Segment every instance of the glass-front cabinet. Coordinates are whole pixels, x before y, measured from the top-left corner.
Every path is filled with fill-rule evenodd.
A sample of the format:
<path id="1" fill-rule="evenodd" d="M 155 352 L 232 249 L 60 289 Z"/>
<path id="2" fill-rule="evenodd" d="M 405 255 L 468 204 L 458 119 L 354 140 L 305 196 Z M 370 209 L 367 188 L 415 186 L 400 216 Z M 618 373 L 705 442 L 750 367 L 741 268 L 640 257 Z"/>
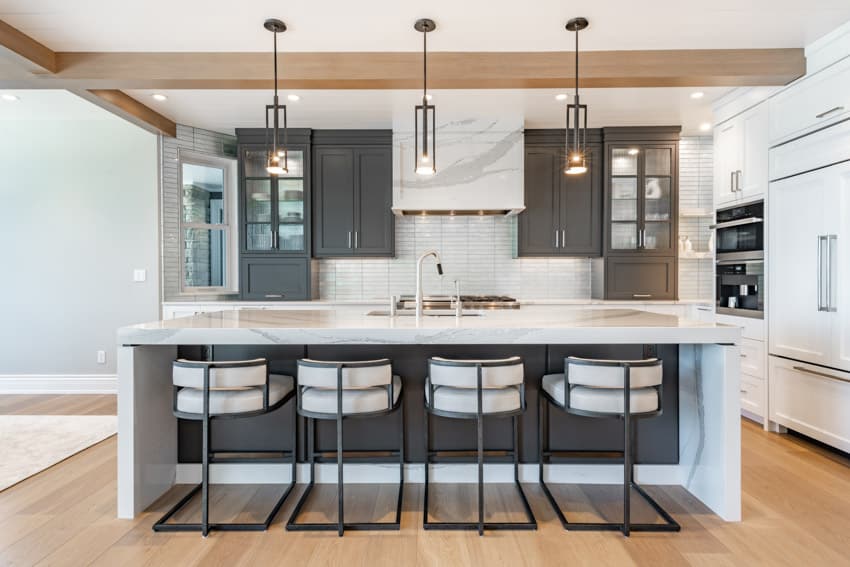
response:
<path id="1" fill-rule="evenodd" d="M 633 143 L 608 143 L 607 193 L 608 199 L 607 207 L 608 213 L 606 246 L 609 253 L 616 254 L 636 253 L 666 255 L 674 253 L 676 237 L 676 175 L 677 145 Z"/>
<path id="2" fill-rule="evenodd" d="M 250 253 L 279 253 L 301 255 L 306 254 L 308 243 L 304 235 L 308 234 L 306 221 L 308 201 L 305 192 L 305 151 L 301 149 L 289 149 L 287 157 L 288 173 L 276 176 L 269 175 L 266 171 L 266 152 L 262 146 L 242 148 L 242 171 L 244 214 L 243 251 Z"/>

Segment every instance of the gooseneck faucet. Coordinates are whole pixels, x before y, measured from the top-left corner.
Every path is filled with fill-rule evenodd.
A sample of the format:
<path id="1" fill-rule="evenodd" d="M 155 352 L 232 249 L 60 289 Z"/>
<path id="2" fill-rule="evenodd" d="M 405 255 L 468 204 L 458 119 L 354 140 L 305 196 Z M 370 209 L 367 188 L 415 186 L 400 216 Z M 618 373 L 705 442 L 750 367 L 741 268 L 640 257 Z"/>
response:
<path id="1" fill-rule="evenodd" d="M 440 253 L 436 250 L 432 249 L 424 252 L 420 255 L 417 261 L 416 278 L 416 294 L 415 298 L 416 308 L 415 314 L 417 318 L 423 316 L 423 302 L 422 279 L 422 266 L 425 259 L 430 256 L 434 257 L 436 261 L 436 268 L 439 275 L 443 275 L 443 271 L 442 267 Z"/>

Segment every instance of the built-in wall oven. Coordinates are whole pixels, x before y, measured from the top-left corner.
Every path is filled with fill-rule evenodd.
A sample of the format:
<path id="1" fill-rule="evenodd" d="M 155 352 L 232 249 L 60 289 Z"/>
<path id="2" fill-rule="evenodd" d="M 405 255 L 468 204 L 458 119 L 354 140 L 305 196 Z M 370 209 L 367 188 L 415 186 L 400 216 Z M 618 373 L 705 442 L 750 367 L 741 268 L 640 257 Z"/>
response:
<path id="1" fill-rule="evenodd" d="M 763 318 L 764 314 L 765 275 L 764 266 L 764 205 L 763 200 L 749 204 L 735 206 L 718 210 L 716 215 L 717 223 L 712 227 L 715 231 L 716 263 L 716 312 L 720 314 L 758 318 Z"/>

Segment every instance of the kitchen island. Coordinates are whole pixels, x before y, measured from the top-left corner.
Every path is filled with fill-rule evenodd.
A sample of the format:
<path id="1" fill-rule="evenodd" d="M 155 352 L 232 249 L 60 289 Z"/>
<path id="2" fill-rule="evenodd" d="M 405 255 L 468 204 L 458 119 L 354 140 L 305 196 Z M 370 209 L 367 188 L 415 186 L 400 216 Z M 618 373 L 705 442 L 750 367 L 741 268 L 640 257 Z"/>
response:
<path id="1" fill-rule="evenodd" d="M 118 516 L 132 519 L 176 483 L 194 482 L 198 476 L 198 430 L 191 423 L 180 423 L 172 414 L 171 362 L 178 356 L 219 360 L 266 357 L 273 372 L 295 374 L 295 361 L 303 357 L 332 360 L 389 357 L 405 384 L 404 399 L 406 413 L 408 482 L 422 481 L 422 421 L 423 387 L 428 357 L 437 355 L 460 358 L 523 356 L 529 411 L 522 417 L 521 480 L 537 481 L 536 391 L 542 374 L 563 371 L 563 357 L 571 355 L 604 358 L 637 358 L 656 355 L 664 361 L 664 414 L 639 423 L 637 480 L 644 484 L 682 485 L 723 519 L 737 522 L 741 515 L 740 483 L 739 358 L 740 328 L 627 309 L 573 309 L 563 306 L 525 306 L 518 310 L 474 312 L 461 316 L 374 316 L 361 307 L 340 307 L 328 310 L 243 310 L 212 313 L 124 327 L 118 331 L 119 431 Z M 615 450 L 619 427 L 614 419 L 604 428 L 571 415 L 555 425 L 563 449 Z M 215 436 L 234 446 L 260 449 L 286 438 L 285 420 L 269 416 L 243 427 L 237 420 Z M 547 482 L 619 482 L 622 466 L 605 464 L 583 465 L 567 462 L 547 467 Z M 259 472 L 225 464 L 211 471 L 213 482 L 289 482 L 287 468 L 270 464 Z M 363 449 L 379 447 L 383 430 L 353 428 L 347 440 Z M 386 466 L 357 475 L 357 465 L 352 465 L 351 482 L 393 482 L 384 473 Z M 466 465 L 435 466 L 434 481 L 463 481 L 464 475 L 453 473 Z M 487 435 L 497 443 L 507 433 L 494 423 Z M 464 443 L 463 432 L 452 430 L 448 442 Z M 319 468 L 317 481 L 336 476 Z M 319 442 L 333 447 L 327 430 Z M 500 464 L 488 465 L 498 478 Z M 309 468 L 299 467 L 299 478 Z"/>

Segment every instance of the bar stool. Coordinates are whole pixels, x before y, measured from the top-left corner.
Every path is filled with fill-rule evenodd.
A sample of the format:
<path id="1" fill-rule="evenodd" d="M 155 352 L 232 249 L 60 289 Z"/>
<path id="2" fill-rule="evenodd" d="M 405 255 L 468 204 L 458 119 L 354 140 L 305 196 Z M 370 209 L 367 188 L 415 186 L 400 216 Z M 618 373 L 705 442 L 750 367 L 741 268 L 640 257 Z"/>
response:
<path id="1" fill-rule="evenodd" d="M 485 529 L 537 529 L 537 524 L 518 478 L 518 426 L 517 417 L 525 411 L 524 371 L 522 359 L 518 357 L 493 360 L 456 360 L 434 357 L 429 359 L 429 370 L 425 386 L 426 403 L 425 412 L 425 438 L 426 452 L 424 508 L 424 529 L 477 530 L 481 536 Z M 478 466 L 478 522 L 432 522 L 428 521 L 429 507 L 429 484 L 430 464 L 440 462 L 438 453 L 469 453 L 469 450 L 431 451 L 430 415 L 455 419 L 475 420 L 477 428 L 477 457 L 475 461 L 451 459 L 451 462 L 475 462 Z M 513 459 L 514 481 L 522 501 L 527 518 L 527 522 L 484 522 L 483 470 L 485 454 L 505 453 Z M 484 417 L 511 417 L 513 432 L 512 446 L 509 451 L 484 449 Z"/>
<path id="2" fill-rule="evenodd" d="M 663 364 L 661 359 L 627 360 L 602 360 L 567 357 L 563 374 L 543 375 L 538 416 L 539 440 L 540 484 L 566 530 L 618 530 L 628 537 L 631 531 L 668 532 L 681 530 L 679 524 L 648 494 L 634 481 L 634 456 L 635 442 L 633 420 L 660 415 L 663 409 L 662 390 Z M 623 512 L 623 523 L 596 522 L 592 523 L 577 523 L 568 521 L 544 481 L 544 466 L 549 463 L 554 452 L 549 450 L 549 404 L 571 414 L 595 418 L 618 418 L 623 420 L 624 449 L 621 456 L 624 465 Z M 632 523 L 630 519 L 631 488 L 635 489 L 654 509 L 666 523 Z"/>
<path id="3" fill-rule="evenodd" d="M 295 507 L 285 529 L 292 531 L 335 531 L 342 537 L 345 530 L 399 530 L 404 484 L 404 423 L 401 378 L 392 373 L 391 363 L 389 359 L 354 362 L 334 362 L 303 359 L 298 361 L 297 411 L 307 419 L 308 459 L 310 463 L 310 483 Z M 399 446 L 398 451 L 372 450 L 355 452 L 366 455 L 380 453 L 398 458 L 399 470 L 399 485 L 395 520 L 391 522 L 349 523 L 344 522 L 343 474 L 344 466 L 343 424 L 346 419 L 382 416 L 395 412 L 399 415 Z M 315 463 L 323 462 L 323 456 L 316 454 L 315 420 L 335 420 L 337 427 L 337 441 L 335 455 L 338 469 L 337 474 L 338 517 L 336 523 L 297 523 L 297 519 L 314 486 L 315 480 Z M 371 460 L 367 458 L 358 458 L 361 463 L 387 462 Z"/>
<path id="4" fill-rule="evenodd" d="M 242 452 L 236 449 L 212 451 L 211 425 L 214 420 L 254 417 L 277 410 L 294 397 L 294 380 L 290 376 L 270 374 L 266 359 L 220 362 L 191 361 L 179 359 L 172 364 L 173 388 L 173 413 L 177 418 L 202 422 L 202 482 L 195 487 L 152 526 L 155 532 L 186 531 L 200 531 L 205 538 L 210 530 L 231 531 L 266 531 L 295 484 L 296 444 L 297 437 L 295 411 L 291 423 L 291 450 L 265 451 L 250 450 L 251 453 L 279 454 L 279 457 L 247 458 L 215 456 L 221 454 Z M 291 462 L 291 481 L 266 518 L 262 523 L 209 523 L 209 463 L 252 462 Z M 201 523 L 168 523 L 169 519 L 191 500 L 201 490 Z"/>

